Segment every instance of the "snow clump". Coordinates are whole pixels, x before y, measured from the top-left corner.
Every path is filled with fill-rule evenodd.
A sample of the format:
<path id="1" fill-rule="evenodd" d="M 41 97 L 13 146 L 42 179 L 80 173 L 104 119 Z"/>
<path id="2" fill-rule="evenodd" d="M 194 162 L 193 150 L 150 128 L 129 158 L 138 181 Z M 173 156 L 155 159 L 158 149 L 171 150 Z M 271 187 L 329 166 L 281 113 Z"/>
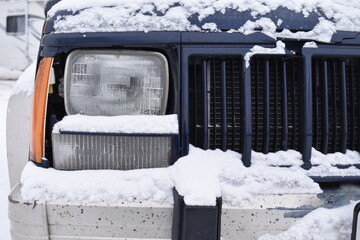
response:
<path id="1" fill-rule="evenodd" d="M 15 95 L 21 93 L 25 93 L 27 97 L 33 96 L 32 95 L 34 90 L 35 74 L 36 68 L 36 64 L 35 62 L 29 66 L 21 75 L 17 81 L 14 88 L 12 92 L 12 95 Z"/>
<path id="2" fill-rule="evenodd" d="M 281 41 L 277 41 L 276 43 L 276 47 L 274 48 L 267 48 L 256 45 L 252 48 L 251 47 L 250 52 L 246 53 L 244 57 L 246 69 L 247 68 L 250 66 L 250 60 L 253 55 L 258 54 L 285 54 L 285 43 L 284 43 Z"/>
<path id="3" fill-rule="evenodd" d="M 319 208 L 311 212 L 302 218 L 298 221 L 286 231 L 277 235 L 273 236 L 267 234 L 259 238 L 258 240 L 300 240 L 313 239 L 340 240 L 346 240 L 351 238 L 352 224 L 352 216 L 353 210 L 355 206 L 355 202 L 347 205 L 339 208 L 331 209 Z"/>

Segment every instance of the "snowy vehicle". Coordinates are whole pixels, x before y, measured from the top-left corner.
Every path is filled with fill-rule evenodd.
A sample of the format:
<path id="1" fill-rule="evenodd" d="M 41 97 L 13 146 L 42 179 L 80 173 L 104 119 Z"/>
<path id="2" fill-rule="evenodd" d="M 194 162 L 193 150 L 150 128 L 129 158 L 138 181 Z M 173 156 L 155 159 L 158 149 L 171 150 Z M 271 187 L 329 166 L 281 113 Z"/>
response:
<path id="1" fill-rule="evenodd" d="M 354 209 L 354 201 L 360 200 L 360 19 L 360 3 L 356 1 L 259 0 L 249 1 L 165 1 L 61 0 L 50 9 L 45 23 L 36 70 L 36 79 L 23 77 L 31 86 L 35 79 L 34 90 L 23 87 L 10 98 L 7 119 L 7 139 L 10 182 L 13 188 L 9 196 L 9 213 L 12 239 L 145 239 L 200 240 L 277 239 L 265 234 L 280 234 L 278 239 L 345 239 L 351 232 L 351 216 L 334 219 L 331 214 L 311 223 L 310 214 L 340 207 L 337 213 Z M 302 230 L 294 230 L 296 223 L 305 219 Z M 331 226 L 322 232 L 321 226 Z"/>
<path id="2" fill-rule="evenodd" d="M 10 69 L 23 70 L 36 60 L 38 53 L 38 49 L 41 36 L 41 32 L 44 21 L 44 8 L 46 0 L 0 0 L 0 49 L 1 55 L 0 62 L 0 66 L 5 67 Z"/>

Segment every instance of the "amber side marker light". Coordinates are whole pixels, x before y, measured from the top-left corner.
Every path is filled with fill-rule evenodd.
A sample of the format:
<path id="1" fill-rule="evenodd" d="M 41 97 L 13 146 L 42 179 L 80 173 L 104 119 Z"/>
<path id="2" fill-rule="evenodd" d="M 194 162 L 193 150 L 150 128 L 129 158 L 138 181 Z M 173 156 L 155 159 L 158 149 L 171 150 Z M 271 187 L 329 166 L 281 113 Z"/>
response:
<path id="1" fill-rule="evenodd" d="M 30 160 L 38 164 L 42 164 L 42 159 L 44 156 L 44 142 L 45 120 L 46 110 L 47 104 L 47 100 L 49 88 L 49 81 L 53 58 L 46 57 L 41 60 L 38 68 L 36 76 L 34 91 L 33 100 L 33 105 L 31 121 L 30 146 Z"/>

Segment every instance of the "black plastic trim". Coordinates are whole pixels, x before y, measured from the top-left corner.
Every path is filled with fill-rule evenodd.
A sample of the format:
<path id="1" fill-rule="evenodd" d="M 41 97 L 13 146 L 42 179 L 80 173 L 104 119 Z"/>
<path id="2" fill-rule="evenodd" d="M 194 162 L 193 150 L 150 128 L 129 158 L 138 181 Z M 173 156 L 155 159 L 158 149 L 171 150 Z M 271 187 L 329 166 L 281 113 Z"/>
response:
<path id="1" fill-rule="evenodd" d="M 186 205 L 184 201 L 184 197 L 179 194 L 176 189 L 173 190 L 174 198 L 174 210 L 173 217 L 172 236 L 172 240 L 220 240 L 221 232 L 221 220 L 222 198 L 216 198 L 216 206 L 192 206 Z"/>
<path id="2" fill-rule="evenodd" d="M 354 208 L 353 214 L 352 231 L 351 236 L 351 240 L 356 240 L 357 231 L 358 219 L 358 215 L 360 211 L 360 202 L 356 204 Z"/>

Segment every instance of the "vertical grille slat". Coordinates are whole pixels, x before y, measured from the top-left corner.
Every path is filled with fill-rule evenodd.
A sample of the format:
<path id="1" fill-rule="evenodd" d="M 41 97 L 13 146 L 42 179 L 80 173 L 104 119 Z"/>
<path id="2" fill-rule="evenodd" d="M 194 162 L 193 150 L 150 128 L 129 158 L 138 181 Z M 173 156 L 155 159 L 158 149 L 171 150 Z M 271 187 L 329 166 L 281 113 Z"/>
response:
<path id="1" fill-rule="evenodd" d="M 231 101 L 231 107 L 232 111 L 231 118 L 232 130 L 232 134 L 231 149 L 235 149 L 235 137 L 234 137 L 236 133 L 236 129 L 235 124 L 236 126 L 235 117 L 236 116 L 235 113 L 236 112 L 235 105 L 235 101 Z M 236 92 L 235 87 L 235 69 L 234 62 L 231 62 L 231 88 L 232 96 L 235 96 Z"/>
<path id="2" fill-rule="evenodd" d="M 226 63 L 225 61 L 221 61 L 221 135 L 222 139 L 221 148 L 224 152 L 225 151 L 227 150 L 227 130 L 228 126 L 227 121 L 227 101 L 226 96 L 227 98 L 226 91 L 226 77 L 227 79 L 226 70 Z"/>
<path id="3" fill-rule="evenodd" d="M 323 137 L 321 141 L 321 149 L 323 153 L 327 153 L 328 146 L 329 140 L 329 115 L 328 108 L 329 110 L 328 89 L 328 82 L 327 65 L 327 61 L 323 62 L 322 74 L 323 72 L 322 84 L 318 85 L 321 87 L 322 95 L 321 93 L 322 105 L 323 107 L 322 112 L 320 111 L 317 112 L 316 116 L 321 116 L 322 121 L 320 121 L 316 124 L 318 129 L 319 128 L 323 127 L 322 133 Z"/>
<path id="4" fill-rule="evenodd" d="M 252 85 L 251 90 L 252 88 L 252 95 L 251 93 L 252 99 L 252 113 L 253 117 L 252 128 L 253 137 L 252 138 L 252 144 L 253 148 L 258 146 L 259 139 L 259 135 L 258 130 L 260 128 L 259 123 L 259 101 L 256 101 L 256 99 L 259 99 L 259 92 L 258 94 L 259 88 L 259 79 L 258 62 L 257 60 L 254 60 L 252 65 L 251 74 Z M 254 128 L 254 124 L 258 124 L 258 128 Z M 253 72 L 253 68 L 255 68 L 255 73 Z"/>
<path id="5" fill-rule="evenodd" d="M 278 74 L 278 60 L 276 60 L 274 64 L 275 64 L 274 69 L 275 73 L 275 80 L 273 86 L 274 89 L 271 89 L 270 94 L 273 93 L 274 93 L 274 118 L 275 123 L 273 124 L 276 126 L 273 130 L 274 138 L 273 145 L 273 149 L 277 149 L 280 148 L 281 150 L 281 144 L 279 144 L 278 140 L 280 124 L 281 123 L 281 119 L 279 121 L 279 117 L 281 118 L 281 116 L 279 116 L 279 90 L 278 79 L 279 79 Z M 281 107 L 280 105 L 280 109 L 281 111 Z"/>
<path id="6" fill-rule="evenodd" d="M 333 137 L 331 143 L 331 152 L 336 152 L 337 146 L 337 139 L 339 138 L 338 131 L 339 133 L 338 127 L 339 129 L 338 112 L 338 101 L 339 95 L 337 77 L 338 74 L 336 62 L 335 60 L 332 60 L 332 65 L 331 63 L 332 69 L 331 87 L 332 101 L 332 114 L 328 116 L 332 119 L 332 122 L 331 126 L 333 130 L 329 132 L 333 134 Z"/>
<path id="7" fill-rule="evenodd" d="M 313 109 L 312 107 L 313 113 L 313 121 L 317 123 L 315 124 L 313 124 L 313 146 L 314 146 L 318 143 L 317 139 L 320 137 L 318 125 L 319 119 L 318 120 L 319 113 L 318 115 L 319 109 L 319 103 L 318 98 L 313 98 Z M 319 82 L 319 73 L 320 75 L 319 65 L 314 63 L 313 64 L 312 68 L 313 70 L 313 77 L 312 75 L 313 81 L 312 80 L 313 86 L 313 94 L 314 96 L 318 96 L 320 94 L 318 90 Z M 315 146 L 318 147 L 318 148 L 321 146 Z"/>
<path id="8" fill-rule="evenodd" d="M 298 109 L 299 111 L 297 100 L 298 102 L 298 86 L 296 82 L 296 76 L 297 72 L 295 71 L 296 67 L 295 62 L 292 62 L 292 68 L 290 72 L 291 76 L 291 83 L 292 85 L 290 90 L 291 92 L 291 99 L 292 107 L 291 105 L 292 115 L 291 131 L 292 133 L 291 143 L 290 145 L 291 149 L 296 149 L 296 146 L 299 139 L 298 133 L 298 126 L 299 116 Z"/>
<path id="9" fill-rule="evenodd" d="M 217 140 L 216 129 L 216 111 L 217 113 L 216 104 L 216 89 L 217 91 L 216 83 L 215 66 L 216 68 L 215 61 L 212 61 L 211 64 L 212 64 L 212 68 L 210 69 L 213 69 L 212 73 L 210 73 L 213 81 L 209 83 L 213 86 L 212 87 L 210 91 L 211 95 L 211 101 L 210 105 L 215 107 L 211 108 L 211 118 L 210 116 L 211 122 L 211 128 L 210 135 L 211 133 L 210 140 L 211 138 L 210 148 L 215 148 Z"/>
<path id="10" fill-rule="evenodd" d="M 346 68 L 345 61 L 341 60 L 340 81 L 340 103 L 341 121 L 341 129 L 340 148 L 340 152 L 344 153 L 346 152 L 347 144 L 347 113 L 346 84 Z"/>
<path id="11" fill-rule="evenodd" d="M 288 105 L 287 94 L 288 96 L 287 89 L 287 83 L 286 79 L 287 73 L 286 71 L 287 65 L 286 61 L 283 61 L 282 66 L 282 80 L 281 78 L 282 84 L 282 95 L 281 93 L 282 104 L 281 109 L 282 107 L 282 144 L 281 149 L 286 151 L 287 149 L 288 151 Z"/>
<path id="12" fill-rule="evenodd" d="M 355 76 L 354 77 L 353 68 L 353 64 L 351 61 L 348 67 L 348 71 L 349 75 L 346 80 L 347 85 L 347 89 L 349 100 L 347 101 L 349 106 L 348 111 L 348 119 L 349 123 L 348 126 L 350 126 L 351 131 L 349 132 L 348 137 L 349 138 L 347 142 L 350 149 L 354 149 L 355 147 L 355 136 L 357 133 L 355 132 L 355 128 L 356 124 L 355 121 L 355 117 L 350 117 L 352 116 L 356 116 L 356 112 L 355 105 L 356 107 L 355 99 L 356 95 L 355 97 L 356 84 L 353 80 Z"/>
<path id="13" fill-rule="evenodd" d="M 356 145 L 356 148 L 359 152 L 360 150 L 360 106 L 360 65 L 359 67 L 360 62 L 358 58 L 357 61 L 357 66 L 353 68 L 356 73 L 356 77 L 355 77 L 351 80 L 356 83 L 354 85 L 356 88 L 356 92 L 355 96 L 358 98 L 356 99 L 352 102 L 356 104 L 355 108 L 356 110 L 356 114 L 353 116 L 355 119 L 356 126 L 354 127 L 355 131 L 355 137 L 354 135 L 355 140 L 353 141 L 355 141 L 354 145 Z"/>
<path id="14" fill-rule="evenodd" d="M 270 75 L 269 70 L 270 72 L 269 65 L 269 60 L 265 60 L 264 69 L 265 69 L 264 88 L 264 99 L 263 97 L 264 104 L 264 130 L 263 143 L 263 147 L 262 152 L 264 153 L 268 153 L 269 151 L 269 144 L 270 124 L 270 100 L 269 102 L 270 96 Z"/>
<path id="15" fill-rule="evenodd" d="M 264 70 L 264 62 L 262 59 L 254 58 L 251 64 L 251 74 L 252 104 L 252 130 L 253 134 L 252 145 L 252 149 L 256 151 L 263 151 L 263 147 L 264 135 L 263 133 L 264 129 Z"/>
<path id="16" fill-rule="evenodd" d="M 208 83 L 207 80 L 208 76 L 207 69 L 207 64 L 208 64 L 206 60 L 205 60 L 203 61 L 202 62 L 202 70 L 201 68 L 202 76 L 201 82 L 202 84 L 202 117 L 203 121 L 202 128 L 203 144 L 203 149 L 208 149 L 209 146 L 208 145 L 209 140 L 208 139 L 208 124 L 209 126 L 208 119 L 208 94 L 207 87 Z"/>
<path id="17" fill-rule="evenodd" d="M 350 86 L 350 89 L 347 89 L 347 95 L 351 97 L 350 101 L 347 102 L 348 106 L 348 121 L 351 121 L 351 124 L 348 124 L 348 128 L 350 126 L 352 127 L 347 131 L 351 133 L 348 136 L 348 140 L 347 147 L 348 149 L 360 151 L 360 93 L 360 58 L 354 58 L 347 62 L 347 66 L 349 70 L 347 72 L 346 76 L 348 85 Z"/>

